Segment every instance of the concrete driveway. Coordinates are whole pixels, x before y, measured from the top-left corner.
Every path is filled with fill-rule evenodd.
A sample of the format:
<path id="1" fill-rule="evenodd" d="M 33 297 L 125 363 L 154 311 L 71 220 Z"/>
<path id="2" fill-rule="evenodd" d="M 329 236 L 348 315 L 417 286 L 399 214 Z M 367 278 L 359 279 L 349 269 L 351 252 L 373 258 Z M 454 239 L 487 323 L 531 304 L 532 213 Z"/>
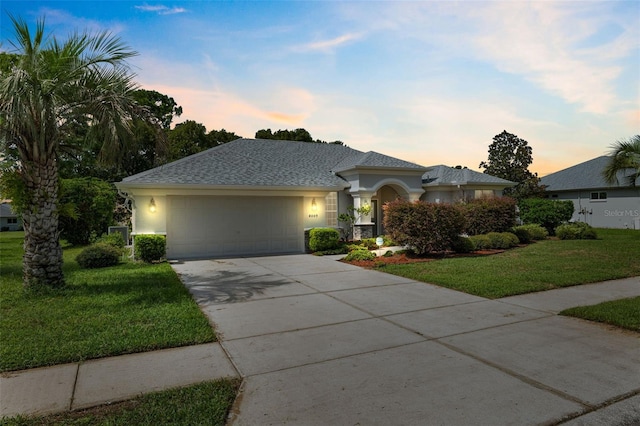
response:
<path id="1" fill-rule="evenodd" d="M 296 255 L 292 256 L 190 261 L 172 265 L 216 328 L 223 347 L 246 381 L 234 410 L 232 424 L 361 425 L 387 424 L 478 425 L 573 424 L 636 424 L 640 419 L 640 341 L 638 335 L 575 319 L 557 316 L 558 304 L 578 303 L 582 294 L 595 304 L 601 300 L 640 295 L 640 279 L 636 278 L 586 286 L 582 293 L 575 287 L 568 298 L 559 291 L 490 300 L 375 271 L 366 270 L 323 257 Z"/>

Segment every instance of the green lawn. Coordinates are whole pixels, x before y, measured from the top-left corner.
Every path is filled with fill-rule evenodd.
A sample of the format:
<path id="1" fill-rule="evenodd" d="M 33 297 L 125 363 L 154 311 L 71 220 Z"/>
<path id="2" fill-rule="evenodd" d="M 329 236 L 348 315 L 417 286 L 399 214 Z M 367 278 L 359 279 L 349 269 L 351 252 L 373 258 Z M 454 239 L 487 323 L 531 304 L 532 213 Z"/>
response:
<path id="1" fill-rule="evenodd" d="M 581 284 L 640 275 L 640 231 L 629 230 L 597 229 L 599 240 L 545 240 L 496 255 L 444 259 L 430 262 L 407 264 L 392 264 L 381 266 L 379 270 L 421 281 L 435 284 L 488 298 L 499 298 L 507 296 Z"/>
<path id="2" fill-rule="evenodd" d="M 41 417 L 18 417 L 2 420 L 1 424 L 8 426 L 66 425 L 146 425 L 150 426 L 161 425 L 222 425 L 226 423 L 228 413 L 239 387 L 240 381 L 236 379 L 224 379 L 183 388 L 148 394 L 132 400 L 75 412 L 68 412 L 60 414 Z"/>
<path id="3" fill-rule="evenodd" d="M 640 297 L 636 297 L 600 303 L 596 305 L 584 306 L 572 308 L 560 312 L 561 315 L 572 316 L 585 319 L 614 325 L 634 331 L 640 332 Z"/>
<path id="4" fill-rule="evenodd" d="M 109 268 L 82 270 L 74 260 L 81 248 L 65 248 L 64 253 L 64 268 L 67 285 L 65 289 L 47 294 L 32 294 L 24 291 L 22 285 L 22 232 L 0 232 L 0 343 L 0 371 L 17 370 L 89 359 L 215 341 L 215 335 L 209 323 L 169 265 L 165 263 L 151 265 L 128 262 Z"/>

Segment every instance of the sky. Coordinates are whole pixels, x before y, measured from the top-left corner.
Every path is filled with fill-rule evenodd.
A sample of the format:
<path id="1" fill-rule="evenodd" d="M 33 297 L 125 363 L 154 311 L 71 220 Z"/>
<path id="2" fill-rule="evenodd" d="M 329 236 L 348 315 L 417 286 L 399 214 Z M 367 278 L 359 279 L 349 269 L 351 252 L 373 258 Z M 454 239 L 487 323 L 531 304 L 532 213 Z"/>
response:
<path id="1" fill-rule="evenodd" d="M 252 139 L 258 129 L 307 129 L 316 140 L 341 141 L 358 151 L 374 151 L 423 165 L 461 165 L 479 171 L 494 136 L 505 130 L 527 141 L 534 151 L 530 170 L 542 176 L 608 153 L 612 144 L 640 133 L 640 2 L 636 1 L 282 1 L 82 1 L 48 1 L 2 0 L 0 17 L 1 51 L 12 51 L 13 33 L 9 15 L 20 17 L 35 26 L 37 19 L 44 17 L 47 30 L 61 40 L 71 33 L 110 31 L 140 54 L 129 61 L 140 87 L 173 97 L 184 113 L 173 124 L 190 119 L 205 125 L 208 131 L 224 129 Z"/>

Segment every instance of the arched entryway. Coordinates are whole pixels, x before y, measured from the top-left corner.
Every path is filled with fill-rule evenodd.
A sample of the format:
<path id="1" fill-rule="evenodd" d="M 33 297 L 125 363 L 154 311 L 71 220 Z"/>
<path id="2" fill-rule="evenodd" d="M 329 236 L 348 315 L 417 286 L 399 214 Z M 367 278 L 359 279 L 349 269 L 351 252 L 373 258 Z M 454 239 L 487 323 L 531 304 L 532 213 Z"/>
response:
<path id="1" fill-rule="evenodd" d="M 375 189 L 375 191 L 371 198 L 372 204 L 372 221 L 375 225 L 374 230 L 374 235 L 384 235 L 385 233 L 383 222 L 384 216 L 384 212 L 383 207 L 385 203 L 397 200 L 398 199 L 415 201 L 419 199 L 422 192 L 412 191 L 401 181 L 393 179 L 386 179 L 388 180 L 381 181 Z"/>

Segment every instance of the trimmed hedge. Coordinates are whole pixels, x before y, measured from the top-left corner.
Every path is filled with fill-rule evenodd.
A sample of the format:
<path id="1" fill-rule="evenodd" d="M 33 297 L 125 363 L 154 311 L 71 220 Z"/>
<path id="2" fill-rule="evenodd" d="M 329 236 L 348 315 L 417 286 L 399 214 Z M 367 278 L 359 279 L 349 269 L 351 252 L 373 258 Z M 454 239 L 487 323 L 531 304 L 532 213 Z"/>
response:
<path id="1" fill-rule="evenodd" d="M 340 244 L 340 234 L 336 229 L 330 228 L 314 228 L 309 231 L 309 249 L 314 252 L 319 251 L 332 250 L 338 248 Z"/>
<path id="2" fill-rule="evenodd" d="M 164 236 L 160 235 L 136 235 L 134 238 L 134 250 L 136 258 L 148 263 L 160 261 L 166 256 L 166 240 Z"/>
<path id="3" fill-rule="evenodd" d="M 464 232 L 470 235 L 479 235 L 491 232 L 505 232 L 510 230 L 516 223 L 516 200 L 509 197 L 502 197 L 498 198 L 487 198 L 473 199 L 466 203 L 461 205 L 464 213 L 466 222 Z"/>
<path id="4" fill-rule="evenodd" d="M 558 226 L 555 231 L 558 238 L 562 240 L 579 239 L 597 239 L 597 234 L 595 229 L 589 225 L 583 222 L 572 222 L 574 223 L 565 224 Z"/>
<path id="5" fill-rule="evenodd" d="M 453 249 L 459 235 L 464 231 L 465 219 L 459 207 L 448 204 L 429 203 L 421 201 L 411 202 L 403 200 L 398 200 L 384 204 L 384 227 L 394 241 L 401 245 L 410 245 L 418 255 L 433 252 L 442 252 Z"/>
<path id="6" fill-rule="evenodd" d="M 376 258 L 376 255 L 365 248 L 361 248 L 363 249 L 355 250 L 351 251 L 344 259 L 346 261 L 361 261 L 372 260 Z"/>
<path id="7" fill-rule="evenodd" d="M 525 244 L 532 241 L 543 240 L 548 237 L 548 231 L 543 227 L 537 224 L 527 224 L 514 227 L 512 232 L 517 235 L 521 243 Z"/>
<path id="8" fill-rule="evenodd" d="M 516 235 L 510 232 L 504 232 L 500 233 L 494 232 L 485 234 L 470 236 L 469 238 L 475 246 L 475 250 L 490 249 L 506 249 L 514 247 L 518 245 L 520 241 Z"/>
<path id="9" fill-rule="evenodd" d="M 574 205 L 572 201 L 568 200 L 553 200 L 537 198 L 521 200 L 518 204 L 520 211 L 520 218 L 524 224 L 538 224 L 544 227 L 550 235 L 553 235 L 555 228 L 561 224 L 569 221 L 573 215 L 574 209 Z"/>
<path id="10" fill-rule="evenodd" d="M 97 243 L 83 249 L 76 257 L 76 261 L 81 267 L 86 269 L 113 266 L 118 264 L 121 256 L 121 250 L 113 245 L 105 243 Z"/>

